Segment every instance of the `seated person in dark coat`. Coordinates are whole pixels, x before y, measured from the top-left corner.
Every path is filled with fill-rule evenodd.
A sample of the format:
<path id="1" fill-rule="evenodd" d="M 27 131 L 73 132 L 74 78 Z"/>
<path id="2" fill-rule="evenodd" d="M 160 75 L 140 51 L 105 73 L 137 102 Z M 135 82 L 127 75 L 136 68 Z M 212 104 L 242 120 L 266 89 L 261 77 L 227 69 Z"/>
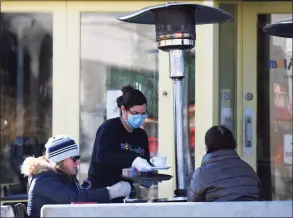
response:
<path id="1" fill-rule="evenodd" d="M 251 166 L 241 159 L 235 151 L 236 147 L 236 142 L 233 135 L 230 130 L 223 126 L 214 126 L 207 131 L 205 136 L 206 154 L 203 158 L 201 165 L 198 169 L 196 169 L 193 175 L 188 192 L 188 202 L 203 202 L 226 201 L 256 201 L 260 199 L 260 182 L 258 176 Z"/>
<path id="2" fill-rule="evenodd" d="M 43 205 L 50 204 L 70 204 L 73 202 L 86 202 L 109 203 L 111 199 L 119 197 L 125 197 L 129 195 L 131 190 L 130 184 L 126 182 L 120 182 L 113 185 L 113 186 L 91 190 L 81 187 L 76 177 L 78 170 L 78 165 L 80 164 L 78 147 L 74 140 L 73 140 L 67 136 L 57 136 L 49 139 L 46 145 L 46 156 L 37 158 L 31 157 L 26 158 L 21 168 L 22 174 L 29 177 L 28 205 L 27 212 L 30 217 L 40 217 L 40 212 Z"/>

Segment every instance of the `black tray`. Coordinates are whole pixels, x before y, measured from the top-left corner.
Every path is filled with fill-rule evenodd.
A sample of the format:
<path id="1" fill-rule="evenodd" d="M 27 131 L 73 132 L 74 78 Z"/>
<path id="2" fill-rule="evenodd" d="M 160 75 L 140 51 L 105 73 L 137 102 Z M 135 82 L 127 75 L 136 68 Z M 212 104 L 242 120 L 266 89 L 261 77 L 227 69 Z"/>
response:
<path id="1" fill-rule="evenodd" d="M 152 182 L 157 182 L 170 180 L 172 177 L 171 175 L 161 174 L 152 174 L 150 175 L 141 175 L 133 177 L 128 177 L 122 176 L 122 178 L 136 182 L 142 181 L 143 182 L 147 182 L 145 181 Z"/>

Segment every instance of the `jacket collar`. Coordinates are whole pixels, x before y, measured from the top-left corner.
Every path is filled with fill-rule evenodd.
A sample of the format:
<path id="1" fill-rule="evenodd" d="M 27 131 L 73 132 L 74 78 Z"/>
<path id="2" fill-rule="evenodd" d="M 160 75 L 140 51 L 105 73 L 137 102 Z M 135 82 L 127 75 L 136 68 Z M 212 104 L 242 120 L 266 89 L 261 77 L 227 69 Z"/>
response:
<path id="1" fill-rule="evenodd" d="M 55 165 L 55 164 L 49 161 L 45 156 L 42 156 L 37 158 L 33 157 L 27 157 L 24 161 L 21 167 L 21 173 L 25 176 L 34 176 L 43 172 L 56 172 Z"/>
<path id="2" fill-rule="evenodd" d="M 65 173 L 57 168 L 55 168 L 55 164 L 49 161 L 48 161 L 46 157 L 42 156 L 43 157 L 34 158 L 36 157 L 27 157 L 21 167 L 21 171 L 24 176 L 34 176 L 41 173 L 45 173 L 46 171 L 46 174 L 57 173 L 59 176 L 68 180 L 73 180 L 77 177 L 73 176 L 70 176 Z"/>
<path id="3" fill-rule="evenodd" d="M 221 149 L 223 150 L 218 150 L 207 154 L 203 157 L 201 165 L 202 166 L 206 165 L 213 162 L 219 161 L 225 159 L 239 159 L 239 157 L 237 153 L 232 149 Z"/>

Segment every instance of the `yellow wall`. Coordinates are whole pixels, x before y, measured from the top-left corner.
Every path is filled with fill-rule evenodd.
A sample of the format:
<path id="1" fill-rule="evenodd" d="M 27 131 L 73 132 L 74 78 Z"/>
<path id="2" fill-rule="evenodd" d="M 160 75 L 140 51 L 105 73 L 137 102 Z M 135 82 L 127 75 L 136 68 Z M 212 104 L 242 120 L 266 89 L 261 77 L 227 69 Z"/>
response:
<path id="1" fill-rule="evenodd" d="M 219 105 L 218 94 L 218 71 L 219 67 L 218 63 L 219 59 L 218 57 L 219 41 L 219 24 L 212 25 L 201 25 L 196 28 L 197 33 L 195 63 L 196 63 L 195 90 L 196 94 L 195 123 L 196 134 L 195 137 L 195 167 L 200 167 L 201 160 L 205 153 L 205 149 L 204 136 L 206 131 L 212 126 L 218 124 L 218 109 Z M 206 0 L 203 4 L 214 7 L 218 7 L 218 2 Z"/>

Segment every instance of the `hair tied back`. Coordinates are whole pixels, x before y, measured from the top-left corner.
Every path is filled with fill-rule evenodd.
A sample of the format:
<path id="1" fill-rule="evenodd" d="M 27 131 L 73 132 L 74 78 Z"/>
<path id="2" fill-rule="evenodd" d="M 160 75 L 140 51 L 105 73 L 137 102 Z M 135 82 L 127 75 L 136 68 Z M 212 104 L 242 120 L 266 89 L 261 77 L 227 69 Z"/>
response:
<path id="1" fill-rule="evenodd" d="M 125 85 L 127 86 L 123 86 L 121 89 L 121 90 L 124 96 L 125 93 L 126 95 L 126 93 L 131 91 L 134 90 L 134 87 L 130 85 Z"/>

